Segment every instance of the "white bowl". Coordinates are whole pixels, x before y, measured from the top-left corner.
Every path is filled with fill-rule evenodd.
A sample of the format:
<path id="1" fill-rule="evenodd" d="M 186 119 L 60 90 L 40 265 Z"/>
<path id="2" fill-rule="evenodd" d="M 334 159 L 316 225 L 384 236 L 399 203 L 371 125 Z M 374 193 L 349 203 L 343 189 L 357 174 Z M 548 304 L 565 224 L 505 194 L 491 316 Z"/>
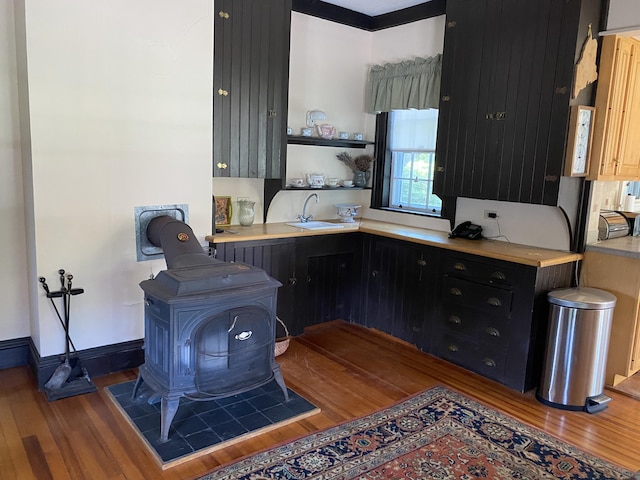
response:
<path id="1" fill-rule="evenodd" d="M 362 206 L 357 204 L 347 203 L 342 203 L 334 205 L 337 207 L 337 213 L 340 218 L 340 221 L 344 223 L 355 223 L 353 218 L 358 214 L 357 210 Z"/>

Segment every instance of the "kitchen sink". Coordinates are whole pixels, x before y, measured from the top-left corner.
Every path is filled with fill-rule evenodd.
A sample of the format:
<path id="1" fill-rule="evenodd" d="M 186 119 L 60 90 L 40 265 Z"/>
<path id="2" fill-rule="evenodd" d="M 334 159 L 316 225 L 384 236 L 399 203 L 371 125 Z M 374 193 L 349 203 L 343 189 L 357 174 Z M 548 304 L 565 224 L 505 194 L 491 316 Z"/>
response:
<path id="1" fill-rule="evenodd" d="M 303 222 L 287 223 L 287 225 L 294 227 L 313 230 L 343 228 L 343 225 L 335 223 L 319 221 L 312 221 L 308 222 Z"/>

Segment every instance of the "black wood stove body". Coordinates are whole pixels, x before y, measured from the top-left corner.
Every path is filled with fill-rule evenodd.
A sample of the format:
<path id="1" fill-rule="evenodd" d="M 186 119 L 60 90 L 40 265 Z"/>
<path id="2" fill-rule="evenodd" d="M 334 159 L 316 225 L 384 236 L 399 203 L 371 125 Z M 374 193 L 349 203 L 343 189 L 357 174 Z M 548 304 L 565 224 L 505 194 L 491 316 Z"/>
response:
<path id="1" fill-rule="evenodd" d="M 160 221 L 162 243 L 169 269 L 159 273 L 154 279 L 143 281 L 140 285 L 144 292 L 145 310 L 145 363 L 139 368 L 139 375 L 133 393 L 134 398 L 143 381 L 161 398 L 161 441 L 167 441 L 170 426 L 178 408 L 181 396 L 204 401 L 241 393 L 275 380 L 288 401 L 287 389 L 274 353 L 275 343 L 275 319 L 277 291 L 281 284 L 267 275 L 263 270 L 240 263 L 228 263 L 215 260 L 206 255 L 198 243 L 180 246 L 190 251 L 176 254 L 165 247 L 174 238 L 183 238 L 182 242 L 189 242 L 194 234 L 186 224 L 172 219 Z M 149 225 L 148 236 L 153 242 L 152 223 Z"/>

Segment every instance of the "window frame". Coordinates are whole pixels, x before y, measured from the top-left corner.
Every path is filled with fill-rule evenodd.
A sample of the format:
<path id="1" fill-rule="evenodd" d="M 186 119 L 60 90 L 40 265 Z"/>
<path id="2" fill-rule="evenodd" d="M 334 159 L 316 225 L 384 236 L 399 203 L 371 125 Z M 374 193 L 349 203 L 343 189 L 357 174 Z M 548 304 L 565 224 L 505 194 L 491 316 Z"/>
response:
<path id="1" fill-rule="evenodd" d="M 375 141 L 376 161 L 372 183 L 372 191 L 370 208 L 374 209 L 404 213 L 408 214 L 438 218 L 446 218 L 443 213 L 445 212 L 445 198 L 442 198 L 442 207 L 439 213 L 424 211 L 410 210 L 390 207 L 392 170 L 392 155 L 389 145 L 389 141 L 391 118 L 389 112 L 381 112 L 376 115 Z"/>

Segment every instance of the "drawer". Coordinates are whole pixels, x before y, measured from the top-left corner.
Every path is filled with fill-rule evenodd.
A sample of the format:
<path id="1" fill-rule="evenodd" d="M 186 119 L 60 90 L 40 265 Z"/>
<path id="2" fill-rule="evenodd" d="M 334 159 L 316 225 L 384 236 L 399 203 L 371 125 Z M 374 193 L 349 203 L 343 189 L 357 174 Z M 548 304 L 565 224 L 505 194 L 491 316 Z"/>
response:
<path id="1" fill-rule="evenodd" d="M 507 318 L 479 313 L 471 309 L 464 308 L 455 304 L 445 303 L 443 310 L 443 314 L 438 322 L 438 329 L 445 333 L 451 333 L 457 335 L 466 335 L 476 338 L 478 342 L 490 344 L 501 348 L 507 346 L 510 335 L 510 320 Z"/>
<path id="2" fill-rule="evenodd" d="M 445 276 L 443 280 L 443 302 L 468 308 L 494 315 L 506 318 L 510 318 L 512 303 L 513 291 L 477 283 L 449 276 Z"/>
<path id="3" fill-rule="evenodd" d="M 447 256 L 443 262 L 443 274 L 450 275 L 473 280 L 479 282 L 502 286 L 509 286 L 514 284 L 517 280 L 515 270 L 511 267 L 496 263 L 486 263 L 475 261 L 463 256 Z"/>
<path id="4" fill-rule="evenodd" d="M 456 364 L 487 377 L 501 382 L 505 380 L 506 368 L 506 350 L 482 343 L 479 343 L 477 339 L 459 335 L 445 333 L 434 348 L 435 353 L 438 357 Z"/>

